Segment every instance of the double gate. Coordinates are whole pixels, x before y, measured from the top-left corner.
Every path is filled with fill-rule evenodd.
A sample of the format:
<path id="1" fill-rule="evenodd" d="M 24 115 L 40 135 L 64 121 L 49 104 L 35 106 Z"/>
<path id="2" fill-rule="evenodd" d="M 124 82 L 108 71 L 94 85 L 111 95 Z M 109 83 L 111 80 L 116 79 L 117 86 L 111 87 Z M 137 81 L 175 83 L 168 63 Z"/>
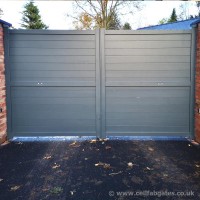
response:
<path id="1" fill-rule="evenodd" d="M 18 30 L 7 30 L 5 39 L 8 121 L 8 133 L 10 138 L 20 136 L 91 136 L 104 137 L 113 135 L 130 136 L 192 136 L 193 132 L 194 60 L 194 53 L 195 39 L 193 31 L 109 31 L 101 29 L 93 31 Z"/>

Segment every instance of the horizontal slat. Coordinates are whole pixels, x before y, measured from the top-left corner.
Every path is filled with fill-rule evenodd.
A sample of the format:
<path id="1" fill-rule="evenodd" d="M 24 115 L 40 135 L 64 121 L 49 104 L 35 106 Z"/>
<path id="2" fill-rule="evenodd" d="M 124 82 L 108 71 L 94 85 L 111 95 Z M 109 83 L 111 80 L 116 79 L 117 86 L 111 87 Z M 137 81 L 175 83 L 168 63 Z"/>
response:
<path id="1" fill-rule="evenodd" d="M 110 87 L 114 87 L 131 86 L 138 87 L 136 86 L 145 87 L 152 87 L 150 86 L 159 87 L 180 87 L 187 87 L 191 86 L 191 83 L 189 79 L 187 78 L 174 78 L 174 80 L 167 80 L 170 78 L 162 78 L 161 80 L 158 78 L 150 78 L 153 79 L 148 81 L 146 77 L 144 78 L 137 78 L 140 80 L 136 81 L 135 82 L 135 78 L 131 81 L 127 81 L 128 78 L 124 78 L 126 79 L 119 81 L 118 79 L 120 78 L 114 78 L 117 80 L 115 81 L 113 77 L 112 80 L 109 80 L 112 78 L 107 78 L 106 85 L 106 86 Z M 180 81 L 178 80 L 181 79 Z"/>
<path id="2" fill-rule="evenodd" d="M 31 119 L 33 118 L 33 119 L 35 118 L 43 120 L 44 119 L 67 119 L 65 120 L 72 119 L 70 120 L 75 119 L 79 120 L 84 119 L 95 119 L 95 113 L 93 112 L 77 112 L 76 110 L 73 112 L 68 113 L 60 112 L 54 112 L 50 110 L 48 110 L 45 112 L 41 112 L 38 110 L 32 110 L 32 112 L 28 111 L 15 112 L 14 110 L 12 113 L 13 119 L 19 118 L 21 117 L 25 117 L 25 116 Z"/>
<path id="3" fill-rule="evenodd" d="M 153 49 L 154 48 L 187 48 L 191 46 L 191 42 L 189 41 L 107 41 L 105 44 L 105 48 L 119 48 L 123 49 L 136 48 L 140 49 L 147 48 Z"/>
<path id="4" fill-rule="evenodd" d="M 49 35 L 55 35 L 55 34 L 59 36 L 60 35 L 88 35 L 88 34 L 91 35 L 95 34 L 95 31 L 93 30 L 40 30 L 42 29 L 38 30 L 39 29 L 26 30 L 20 29 L 22 30 L 12 29 L 8 31 L 10 32 L 8 33 L 13 34 L 20 34 L 25 35 L 34 34 L 38 35 L 36 34 L 42 35 L 40 34 Z"/>
<path id="5" fill-rule="evenodd" d="M 73 132 L 71 131 L 67 133 L 66 131 L 42 131 L 44 132 L 39 131 L 35 132 L 37 131 L 31 131 L 27 133 L 27 131 L 16 131 L 14 130 L 10 133 L 15 137 L 46 137 L 51 136 L 49 137 L 53 136 L 51 137 L 60 136 L 96 136 L 96 131 L 73 131 Z"/>
<path id="6" fill-rule="evenodd" d="M 173 113 L 161 113 L 163 112 L 157 113 L 158 112 L 146 113 L 148 112 L 144 113 L 139 112 L 136 114 L 137 113 L 125 112 L 120 113 L 118 112 L 107 112 L 106 115 L 106 120 L 111 119 L 115 120 L 115 119 L 119 120 L 130 119 L 134 121 L 139 119 L 143 121 L 143 120 L 147 120 L 154 121 L 162 119 L 176 119 L 174 118 L 178 117 L 183 121 L 187 122 L 189 121 L 189 117 L 188 113 L 181 113 L 177 114 Z"/>
<path id="7" fill-rule="evenodd" d="M 147 98 L 123 98 L 125 99 L 117 98 L 107 98 L 107 104 L 116 104 L 120 106 L 127 105 L 167 105 L 167 104 L 171 105 L 175 105 L 179 104 L 187 106 L 188 104 L 189 106 L 189 97 L 184 99 L 181 97 L 158 97 L 156 98 L 151 97 Z"/>
<path id="8" fill-rule="evenodd" d="M 46 78 L 49 80 L 44 80 L 43 76 L 42 78 L 34 78 L 37 80 L 32 80 L 31 82 L 30 78 L 23 78 L 23 82 L 21 79 L 21 78 L 13 80 L 10 83 L 11 86 L 16 87 L 22 86 L 31 87 L 65 87 L 63 86 L 69 87 L 71 86 L 76 87 L 74 86 L 81 87 L 86 87 L 93 86 L 93 88 L 96 84 L 95 79 L 93 78 L 68 78 L 71 80 L 67 81 L 66 82 L 66 78 L 63 78 L 63 81 L 62 78 Z"/>
<path id="9" fill-rule="evenodd" d="M 180 132 L 185 132 L 189 131 L 187 126 L 159 126 L 161 127 L 153 126 L 107 126 L 106 130 L 108 131 L 106 132 L 113 132 L 117 133 L 123 131 L 125 136 L 126 134 L 126 132 L 132 132 L 137 131 L 138 133 L 141 132 L 153 132 L 153 136 L 155 132 L 166 132 L 164 131 L 171 132 L 177 132 L 182 133 Z"/>
<path id="10" fill-rule="evenodd" d="M 12 101 L 13 104 L 87 104 L 85 105 L 91 104 L 91 105 L 95 103 L 95 99 L 93 98 L 68 98 L 70 99 L 62 98 L 58 98 L 54 97 L 54 98 L 23 98 L 13 98 Z"/>
<path id="11" fill-rule="evenodd" d="M 66 63 L 66 64 L 68 63 L 83 64 L 81 63 L 88 64 L 86 63 L 91 64 L 95 63 L 95 57 L 93 56 L 10 56 L 10 62 L 13 63 L 19 62 L 21 63 L 25 62 L 36 63 Z"/>
<path id="12" fill-rule="evenodd" d="M 125 105 L 121 106 L 117 104 L 107 104 L 107 109 L 106 109 L 108 113 L 111 112 L 116 111 L 120 113 L 125 112 L 129 112 L 137 114 L 138 112 L 145 113 L 149 113 L 156 112 L 160 113 L 161 112 L 178 113 L 189 113 L 189 106 L 187 107 L 186 108 L 184 104 L 178 105 L 172 105 L 168 106 L 167 104 L 165 105 L 151 105 L 151 106 L 144 104 L 146 105 Z M 134 123 L 133 120 L 132 123 Z M 134 102 L 134 99 L 133 100 Z"/>
<path id="13" fill-rule="evenodd" d="M 41 35 L 37 34 L 11 34 L 10 39 L 11 41 L 15 40 L 13 41 L 85 41 L 95 40 L 95 35 L 72 35 L 74 34 L 66 35 L 62 35 L 54 34 L 50 35 L 46 34 Z"/>
<path id="14" fill-rule="evenodd" d="M 136 35 L 140 35 L 138 34 L 145 35 L 155 35 L 153 34 L 157 35 L 161 35 L 166 34 L 168 35 L 173 34 L 171 35 L 178 34 L 190 34 L 193 32 L 190 30 L 133 30 L 135 31 L 131 30 L 105 30 L 105 34 L 108 35 Z"/>
<path id="15" fill-rule="evenodd" d="M 165 62 L 172 63 L 188 63 L 189 66 L 190 62 L 190 56 L 106 56 L 106 63 L 147 63 L 151 62 L 153 63 L 157 62 L 158 63 L 167 63 Z"/>
<path id="16" fill-rule="evenodd" d="M 12 71 L 12 78 L 15 77 L 20 78 L 18 77 L 34 78 L 38 77 L 43 78 L 41 77 L 48 78 L 58 78 L 56 77 L 63 78 L 70 78 L 83 77 L 94 78 L 95 76 L 95 71 L 40 71 L 42 70 L 34 71 L 29 70 L 27 71 L 21 71 L 17 70 L 19 71 Z"/>
<path id="17" fill-rule="evenodd" d="M 28 112 L 32 113 L 33 110 L 42 113 L 49 112 L 49 111 L 53 113 L 55 112 L 62 113 L 73 113 L 77 112 L 77 116 L 80 111 L 86 114 L 89 113 L 95 113 L 95 105 L 87 105 L 83 104 L 79 103 L 81 104 L 72 104 L 68 105 L 64 104 L 45 104 L 47 105 L 39 104 L 32 104 L 31 106 L 28 104 L 17 104 L 13 105 L 13 112 L 19 113 L 24 112 Z M 31 119 L 30 118 L 26 118 L 26 115 L 20 117 L 19 118 L 18 116 L 19 120 L 31 121 Z M 38 118 L 34 118 L 35 116 L 32 118 L 39 120 Z M 32 114 L 28 115 L 31 116 L 31 115 Z M 67 124 L 67 121 L 66 122 Z"/>
<path id="18" fill-rule="evenodd" d="M 43 49 L 50 48 L 65 48 L 63 49 L 68 48 L 68 49 L 75 48 L 81 49 L 81 48 L 85 49 L 86 48 L 95 48 L 95 42 L 93 41 L 10 41 L 10 47 L 13 48 L 21 47 L 22 48 L 45 48 Z"/>
<path id="19" fill-rule="evenodd" d="M 134 87 L 109 87 L 107 88 L 106 89 L 106 97 L 109 98 L 123 98 L 123 99 L 128 97 L 139 98 L 144 98 L 155 97 L 153 98 L 160 97 L 178 97 L 187 98 L 189 93 L 189 88 L 175 87 L 171 88 L 171 87 L 160 88 L 150 87 L 146 88 Z"/>
<path id="20" fill-rule="evenodd" d="M 12 88 L 11 96 L 12 98 L 19 97 L 27 97 L 32 98 L 32 97 L 50 98 L 63 97 L 67 98 L 76 97 L 95 97 L 95 88 L 85 87 L 62 87 L 58 89 L 53 87 L 30 87 L 32 88 L 26 87 L 14 87 L 16 88 Z M 28 106 L 25 107 L 28 109 Z M 44 104 L 43 106 L 45 107 Z"/>
<path id="21" fill-rule="evenodd" d="M 111 104 L 116 104 L 120 106 L 127 105 L 150 105 L 148 106 L 155 105 L 176 105 L 178 104 L 187 106 L 188 104 L 189 106 L 189 95 L 188 98 L 183 99 L 182 97 L 161 97 L 153 98 L 155 97 L 143 98 L 123 98 L 125 99 L 119 98 L 107 98 L 107 101 L 106 101 L 108 105 Z"/>
<path id="22" fill-rule="evenodd" d="M 165 56 L 180 56 L 178 55 L 190 56 L 190 48 L 173 48 L 155 49 L 150 49 L 152 48 L 146 49 L 122 49 L 119 48 L 115 49 L 105 49 L 105 55 L 110 56 L 110 55 L 117 56 L 127 56 L 131 55 L 134 56 L 138 55 L 143 56 L 160 56 L 158 55 Z"/>
<path id="23" fill-rule="evenodd" d="M 113 77 L 111 78 L 118 77 L 129 77 L 138 78 L 143 77 L 141 78 L 147 77 L 145 78 L 158 77 L 163 77 L 170 78 L 174 77 L 181 78 L 179 77 L 188 78 L 190 77 L 190 74 L 188 70 L 181 70 L 167 71 L 162 70 L 164 71 L 107 71 L 106 73 L 106 77 Z"/>
<path id="24" fill-rule="evenodd" d="M 30 119 L 30 117 L 27 121 L 27 118 L 23 117 L 25 118 L 18 118 L 13 121 L 13 126 L 36 126 L 40 127 L 44 126 L 48 126 L 49 124 L 54 127 L 72 127 L 70 126 L 76 127 L 76 126 L 80 127 L 95 126 L 95 119 L 92 120 L 92 119 L 70 120 L 69 118 L 68 120 L 64 119 L 42 119 L 44 120 L 38 119 Z"/>
<path id="25" fill-rule="evenodd" d="M 161 137 L 161 139 L 163 139 L 162 137 L 173 138 L 175 139 L 180 138 L 191 137 L 191 134 L 188 130 L 187 132 L 183 131 L 170 132 L 162 131 L 145 131 L 147 132 L 143 131 L 137 131 L 133 130 L 135 131 L 126 132 L 126 136 L 137 136 L 137 138 L 139 137 L 143 138 L 145 136 L 149 136 L 151 138 L 155 136 L 157 137 Z M 109 136 L 124 136 L 125 134 L 122 130 L 121 132 L 119 131 L 117 132 L 113 131 L 106 131 L 106 134 Z"/>
<path id="26" fill-rule="evenodd" d="M 191 40 L 191 34 L 159 34 L 161 35 L 157 34 L 151 35 L 153 34 L 145 35 L 147 34 L 143 35 L 142 34 L 138 35 L 135 34 L 131 35 L 124 35 L 126 34 L 120 35 L 116 35 L 112 34 L 110 35 L 106 35 L 105 38 L 107 40 L 115 40 L 124 41 L 168 41 L 185 40 L 183 41 Z"/>
<path id="27" fill-rule="evenodd" d="M 55 131 L 67 133 L 86 132 L 95 132 L 95 126 L 65 126 L 61 127 L 55 126 L 57 127 L 53 126 L 49 125 L 49 126 L 18 126 L 13 127 L 13 129 L 17 132 L 27 132 L 27 136 L 30 132 L 31 135 L 33 135 L 32 132 L 53 132 L 51 131 L 55 132 Z"/>
<path id="28" fill-rule="evenodd" d="M 144 63 L 140 62 L 140 63 L 107 63 L 106 66 L 106 70 L 118 70 L 122 71 L 129 70 L 145 70 L 143 71 L 150 70 L 172 70 L 170 71 L 177 70 L 190 70 L 190 63 L 150 63 L 148 62 Z"/>
<path id="29" fill-rule="evenodd" d="M 170 126 L 189 126 L 189 121 L 187 117 L 187 119 L 183 119 L 175 117 L 176 118 L 160 118 L 149 120 L 151 119 L 144 119 L 144 120 L 140 118 L 128 119 L 110 119 L 106 120 L 107 127 L 108 126 L 156 126 L 154 127 L 161 126 L 165 126 L 169 127 Z"/>
<path id="30" fill-rule="evenodd" d="M 68 63 L 66 66 L 66 63 L 34 63 L 25 62 L 21 63 L 12 63 L 10 67 L 11 67 L 11 74 L 13 70 L 47 70 L 52 70 L 56 71 L 65 70 L 78 70 L 76 71 L 83 70 L 95 70 L 95 63 L 91 64 L 87 63 L 86 64 L 82 63 L 77 64 L 73 63 Z"/>
<path id="31" fill-rule="evenodd" d="M 19 55 L 26 56 L 45 56 L 66 56 L 73 55 L 71 56 L 78 55 L 86 55 L 90 56 L 95 55 L 95 50 L 93 49 L 58 49 L 52 49 L 28 48 L 10 48 L 10 55 L 13 56 Z"/>

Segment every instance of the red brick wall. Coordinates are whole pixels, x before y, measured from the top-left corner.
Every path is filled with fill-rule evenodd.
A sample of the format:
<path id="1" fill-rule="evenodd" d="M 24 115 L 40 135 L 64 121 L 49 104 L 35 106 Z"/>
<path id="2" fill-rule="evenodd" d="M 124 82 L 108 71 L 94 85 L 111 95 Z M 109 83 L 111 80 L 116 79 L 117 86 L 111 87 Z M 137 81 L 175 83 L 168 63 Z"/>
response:
<path id="1" fill-rule="evenodd" d="M 2 113 L 0 110 L 0 144 L 4 142 L 6 139 L 7 126 L 6 125 L 6 103 L 5 86 L 5 76 L 4 59 L 4 55 L 3 38 L 3 28 L 1 24 L 0 25 L 0 109 L 2 109 Z"/>

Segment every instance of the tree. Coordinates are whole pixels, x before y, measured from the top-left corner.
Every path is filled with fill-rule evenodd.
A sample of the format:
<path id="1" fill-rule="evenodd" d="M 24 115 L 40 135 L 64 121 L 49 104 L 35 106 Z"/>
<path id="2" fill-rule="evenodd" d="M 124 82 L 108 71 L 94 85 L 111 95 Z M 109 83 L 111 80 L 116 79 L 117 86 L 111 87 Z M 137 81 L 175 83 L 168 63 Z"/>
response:
<path id="1" fill-rule="evenodd" d="M 196 4 L 197 10 L 198 8 L 198 13 L 197 17 L 200 17 L 200 1 L 197 1 Z"/>
<path id="2" fill-rule="evenodd" d="M 73 16 L 69 16 L 74 18 L 75 20 L 74 24 L 79 24 L 78 28 L 83 27 L 85 28 L 83 29 L 89 28 L 85 25 L 85 21 L 81 21 L 80 18 L 81 14 L 79 13 L 84 13 L 88 15 L 92 21 L 89 23 L 91 23 L 89 27 L 90 29 L 98 28 L 113 29 L 119 29 L 120 25 L 120 23 L 119 16 L 122 15 L 130 13 L 134 13 L 136 10 L 140 9 L 140 3 L 136 1 L 132 1 L 112 0 L 99 0 L 95 1 L 91 0 L 87 0 L 83 1 L 75 0 L 74 3 L 74 13 L 77 13 Z M 126 8 L 128 9 L 123 9 L 127 11 L 127 13 L 122 13 L 123 8 L 127 7 Z"/>
<path id="3" fill-rule="evenodd" d="M 84 30 L 91 29 L 92 27 L 92 18 L 86 13 L 84 12 L 79 15 L 79 20 L 75 21 L 74 22 L 75 28 L 78 30 Z"/>
<path id="4" fill-rule="evenodd" d="M 185 20 L 190 19 L 191 15 L 189 13 L 189 6 L 188 2 L 186 2 L 182 3 L 179 7 L 179 15 L 178 16 L 179 20 Z"/>
<path id="5" fill-rule="evenodd" d="M 23 13 L 22 11 L 23 16 L 22 18 L 22 22 L 21 26 L 24 28 L 29 29 L 46 29 L 49 27 L 42 22 L 39 10 L 37 6 L 35 6 L 33 1 L 28 2 L 30 3 L 25 4 L 24 9 Z"/>
<path id="6" fill-rule="evenodd" d="M 107 26 L 107 29 L 113 30 L 117 30 L 121 29 L 121 23 L 119 19 L 117 14 L 114 12 L 112 16 L 110 16 L 110 18 L 109 22 Z"/>
<path id="7" fill-rule="evenodd" d="M 198 1 L 197 0 L 196 5 L 198 11 L 197 15 L 191 15 L 190 17 L 191 19 L 194 18 L 200 17 L 200 1 Z"/>
<path id="8" fill-rule="evenodd" d="M 174 8 L 173 8 L 170 18 L 164 18 L 159 21 L 158 24 L 163 24 L 170 23 L 178 21 L 178 18 L 176 13 L 176 9 Z"/>
<path id="9" fill-rule="evenodd" d="M 1 18 L 3 14 L 3 11 L 0 7 L 0 18 Z"/>
<path id="10" fill-rule="evenodd" d="M 168 21 L 168 23 L 176 22 L 177 21 L 177 17 L 176 10 L 174 7 L 171 15 Z"/>
<path id="11" fill-rule="evenodd" d="M 164 24 L 168 23 L 168 19 L 166 18 L 161 19 L 158 23 L 159 24 Z"/>
<path id="12" fill-rule="evenodd" d="M 130 24 L 127 22 L 123 25 L 123 30 L 131 30 L 132 29 Z"/>
<path id="13" fill-rule="evenodd" d="M 195 18 L 200 17 L 200 1 L 196 1 L 198 2 L 195 2 L 196 7 L 198 11 L 197 14 L 191 15 L 189 11 L 190 11 L 190 7 L 188 6 L 191 4 L 184 2 L 186 3 L 181 4 L 179 10 L 180 10 L 179 19 L 182 20 L 192 19 Z"/>

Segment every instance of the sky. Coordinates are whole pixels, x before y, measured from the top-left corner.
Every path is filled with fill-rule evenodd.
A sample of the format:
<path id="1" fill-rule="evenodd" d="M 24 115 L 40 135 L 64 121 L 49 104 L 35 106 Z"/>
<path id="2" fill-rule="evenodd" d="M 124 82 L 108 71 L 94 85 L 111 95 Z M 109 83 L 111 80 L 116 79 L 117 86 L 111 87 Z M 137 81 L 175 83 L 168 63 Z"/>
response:
<path id="1" fill-rule="evenodd" d="M 134 30 L 135 29 L 151 25 L 155 25 L 163 18 L 168 18 L 171 13 L 173 8 L 176 8 L 178 14 L 181 3 L 182 4 L 188 4 L 188 14 L 197 14 L 197 9 L 194 2 L 172 1 L 146 1 L 141 4 L 143 4 L 143 9 L 134 13 L 134 15 L 128 14 L 120 18 L 122 23 L 129 22 Z M 69 30 L 74 29 L 73 22 L 75 20 L 66 15 L 74 15 L 74 11 L 72 5 L 73 1 L 51 1 L 47 0 L 45 1 L 35 1 L 35 5 L 37 5 L 40 11 L 41 16 L 44 23 L 49 26 L 49 29 L 59 29 L 64 30 L 68 29 Z M 4 14 L 1 19 L 6 21 L 12 24 L 14 28 L 20 28 L 20 25 L 22 16 L 21 12 L 23 11 L 23 7 L 28 1 L 21 0 L 17 0 L 13 1 L 9 0 L 6 1 L 0 0 L 0 8 L 3 10 Z"/>

